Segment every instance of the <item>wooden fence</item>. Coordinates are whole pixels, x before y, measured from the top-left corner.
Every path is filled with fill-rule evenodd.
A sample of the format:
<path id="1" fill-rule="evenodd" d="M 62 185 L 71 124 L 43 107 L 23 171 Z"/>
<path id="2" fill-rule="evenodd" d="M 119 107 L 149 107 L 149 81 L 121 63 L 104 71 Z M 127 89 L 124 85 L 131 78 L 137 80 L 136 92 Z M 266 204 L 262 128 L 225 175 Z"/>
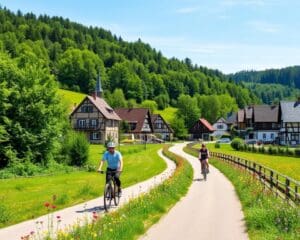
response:
<path id="1" fill-rule="evenodd" d="M 214 152 L 210 152 L 211 156 L 217 159 L 219 159 L 244 169 L 249 172 L 255 177 L 260 180 L 261 183 L 275 193 L 276 195 L 294 203 L 298 205 L 300 204 L 300 195 L 299 191 L 300 187 L 300 182 L 293 179 L 278 172 L 274 170 L 259 164 L 255 162 L 234 156 L 221 153 Z M 187 146 L 194 151 L 198 151 L 192 148 L 192 145 Z"/>

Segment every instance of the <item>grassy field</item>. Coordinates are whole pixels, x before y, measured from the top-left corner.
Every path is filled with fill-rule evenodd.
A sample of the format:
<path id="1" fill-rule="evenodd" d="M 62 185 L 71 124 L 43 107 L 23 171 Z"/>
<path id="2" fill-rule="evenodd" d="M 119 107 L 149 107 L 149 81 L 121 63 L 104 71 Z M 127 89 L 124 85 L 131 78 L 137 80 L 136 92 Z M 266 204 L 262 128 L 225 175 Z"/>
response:
<path id="1" fill-rule="evenodd" d="M 296 180 L 300 181 L 300 159 L 295 157 L 279 156 L 277 156 L 266 154 L 247 152 L 243 152 L 234 150 L 230 145 L 231 144 L 221 144 L 221 148 L 215 148 L 215 144 L 208 144 L 207 146 L 210 151 L 219 152 L 236 156 L 249 160 L 259 163 L 265 166 L 273 169 L 278 172 L 288 176 Z M 201 147 L 198 143 L 197 145 L 193 146 L 198 149 Z"/>
<path id="2" fill-rule="evenodd" d="M 77 105 L 83 100 L 86 95 L 87 94 L 84 94 L 67 90 L 61 89 L 60 90 L 59 88 L 58 93 L 62 98 L 62 99 L 67 107 L 71 110 L 75 104 Z"/>
<path id="3" fill-rule="evenodd" d="M 1 187 L 0 190 L 0 228 L 6 226 L 25 220 L 35 218 L 46 213 L 44 203 L 51 200 L 53 195 L 56 195 L 55 205 L 60 209 L 100 196 L 103 192 L 104 182 L 104 175 L 97 174 L 96 172 L 74 172 L 67 174 L 60 174 L 52 176 L 14 179 L 6 179 L 0 180 Z M 121 150 L 124 158 L 124 171 L 121 178 L 123 187 L 131 185 L 149 178 L 163 171 L 166 167 L 166 163 L 157 155 L 157 151 L 163 145 L 149 145 L 145 151 L 143 145 L 123 146 Z M 98 163 L 104 151 L 103 146 L 95 145 L 91 145 L 90 150 L 90 164 L 98 167 Z"/>
<path id="4" fill-rule="evenodd" d="M 153 113 L 158 114 L 159 114 L 169 123 L 173 122 L 172 121 L 175 117 L 176 111 L 177 113 L 177 108 L 172 107 L 168 107 L 163 110 L 157 110 Z"/>

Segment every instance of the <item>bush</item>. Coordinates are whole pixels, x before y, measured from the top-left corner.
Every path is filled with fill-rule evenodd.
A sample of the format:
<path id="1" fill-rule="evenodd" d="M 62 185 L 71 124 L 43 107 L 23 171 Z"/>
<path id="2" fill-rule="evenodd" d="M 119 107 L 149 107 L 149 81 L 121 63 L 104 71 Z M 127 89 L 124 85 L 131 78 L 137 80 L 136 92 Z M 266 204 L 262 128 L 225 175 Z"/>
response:
<path id="1" fill-rule="evenodd" d="M 272 155 L 273 153 L 274 155 L 273 147 L 269 146 L 268 149 L 268 153 Z"/>
<path id="2" fill-rule="evenodd" d="M 284 151 L 285 152 L 283 148 L 282 147 L 278 147 L 278 153 L 282 155 L 284 155 Z"/>
<path id="3" fill-rule="evenodd" d="M 86 134 L 73 132 L 68 135 L 68 138 L 67 151 L 69 158 L 69 164 L 78 166 L 82 166 L 86 164 L 88 160 L 89 152 L 89 143 L 85 135 Z"/>
<path id="4" fill-rule="evenodd" d="M 215 144 L 215 148 L 220 148 L 220 146 L 221 148 L 220 143 L 216 142 Z"/>
<path id="5" fill-rule="evenodd" d="M 243 144 L 243 140 L 239 138 L 234 138 L 231 143 L 231 147 L 236 150 L 240 150 L 240 149 Z"/>
<path id="6" fill-rule="evenodd" d="M 295 155 L 296 157 L 300 157 L 300 148 L 296 148 L 298 149 L 295 149 Z"/>
<path id="7" fill-rule="evenodd" d="M 287 147 L 285 150 L 285 155 L 288 156 L 293 156 L 294 154 L 294 152 L 290 149 Z"/>
<path id="8" fill-rule="evenodd" d="M 256 147 L 253 145 L 252 144 L 251 151 L 255 153 L 258 151 Z"/>

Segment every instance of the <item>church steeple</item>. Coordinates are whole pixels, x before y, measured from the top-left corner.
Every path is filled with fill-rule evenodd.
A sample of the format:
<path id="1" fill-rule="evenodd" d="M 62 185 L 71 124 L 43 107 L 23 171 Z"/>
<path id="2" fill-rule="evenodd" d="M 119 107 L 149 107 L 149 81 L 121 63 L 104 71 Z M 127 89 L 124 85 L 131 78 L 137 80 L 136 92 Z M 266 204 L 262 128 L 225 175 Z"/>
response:
<path id="1" fill-rule="evenodd" d="M 102 92 L 103 92 L 101 84 L 100 71 L 98 73 L 97 80 L 96 84 L 95 93 L 96 96 L 101 98 L 102 96 Z"/>

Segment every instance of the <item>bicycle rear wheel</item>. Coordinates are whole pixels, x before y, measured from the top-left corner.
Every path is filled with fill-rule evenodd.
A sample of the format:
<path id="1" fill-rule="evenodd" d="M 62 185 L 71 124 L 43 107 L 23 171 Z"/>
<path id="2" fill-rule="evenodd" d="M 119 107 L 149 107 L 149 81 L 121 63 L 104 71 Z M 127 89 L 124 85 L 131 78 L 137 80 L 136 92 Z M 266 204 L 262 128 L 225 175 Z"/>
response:
<path id="1" fill-rule="evenodd" d="M 108 211 L 111 206 L 112 197 L 113 197 L 112 185 L 109 183 L 107 183 L 105 187 L 104 194 L 104 207 L 105 211 Z"/>
<path id="2" fill-rule="evenodd" d="M 115 184 L 114 185 L 114 202 L 115 206 L 118 206 L 120 199 L 119 191 L 119 187 Z"/>

